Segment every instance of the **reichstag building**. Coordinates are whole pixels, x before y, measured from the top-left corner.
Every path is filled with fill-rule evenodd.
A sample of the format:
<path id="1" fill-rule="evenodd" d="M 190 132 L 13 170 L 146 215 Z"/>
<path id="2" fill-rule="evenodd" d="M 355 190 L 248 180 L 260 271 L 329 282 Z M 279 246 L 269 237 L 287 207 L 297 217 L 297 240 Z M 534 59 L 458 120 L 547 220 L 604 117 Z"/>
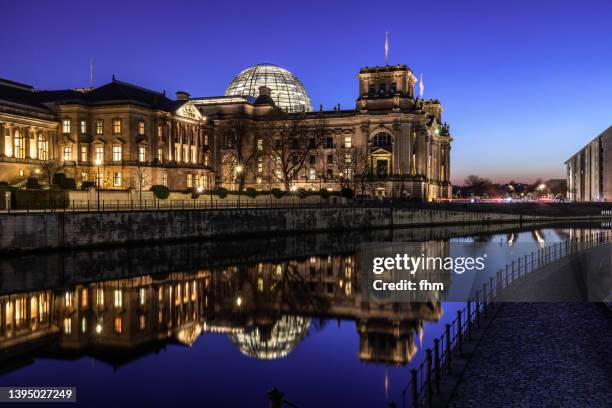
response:
<path id="1" fill-rule="evenodd" d="M 144 181 L 146 188 L 156 184 L 166 185 L 171 190 L 226 188 L 230 189 L 337 190 L 346 186 L 359 195 L 431 200 L 451 197 L 449 126 L 442 122 L 442 107 L 439 101 L 415 98 L 416 77 L 406 65 L 392 65 L 362 68 L 357 74 L 358 90 L 355 106 L 350 109 L 313 107 L 305 87 L 294 74 L 274 64 L 258 64 L 239 73 L 229 84 L 223 96 L 192 97 L 185 91 L 176 92 L 176 98 L 115 79 L 101 87 L 60 90 L 40 90 L 28 85 L 0 78 L 0 180 L 16 186 L 24 185 L 28 178 L 40 178 L 44 163 L 56 162 L 67 176 L 75 179 L 78 185 L 86 181 L 95 182 L 104 189 L 129 189 Z"/>

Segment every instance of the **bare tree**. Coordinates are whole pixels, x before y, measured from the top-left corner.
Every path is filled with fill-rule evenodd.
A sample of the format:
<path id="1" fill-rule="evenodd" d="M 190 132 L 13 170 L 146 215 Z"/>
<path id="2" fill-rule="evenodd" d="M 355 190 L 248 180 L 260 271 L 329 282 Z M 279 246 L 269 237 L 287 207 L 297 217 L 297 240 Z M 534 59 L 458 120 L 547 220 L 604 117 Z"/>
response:
<path id="1" fill-rule="evenodd" d="M 139 196 L 139 203 L 142 204 L 142 192 L 148 181 L 147 178 L 147 170 L 140 161 L 137 161 L 136 170 L 134 174 L 136 186 L 138 190 Z"/>
<path id="2" fill-rule="evenodd" d="M 367 188 L 367 184 L 371 178 L 371 172 L 370 159 L 368 153 L 367 148 L 362 146 L 356 146 L 354 147 L 337 147 L 335 152 L 334 159 L 339 173 L 338 177 L 341 188 L 349 187 L 352 181 L 355 192 L 358 184 L 363 196 Z"/>
<path id="3" fill-rule="evenodd" d="M 222 175 L 223 179 L 232 182 L 238 181 L 238 191 L 244 190 L 245 181 L 248 175 L 253 169 L 253 163 L 258 154 L 262 153 L 256 141 L 253 125 L 243 120 L 236 119 L 230 121 L 221 127 L 220 131 L 223 145 L 222 150 L 223 150 L 221 162 L 224 171 Z"/>
<path id="4" fill-rule="evenodd" d="M 48 188 L 51 189 L 52 184 L 54 175 L 64 169 L 64 162 L 56 159 L 51 159 L 41 163 L 40 166 L 41 172 L 44 178 L 46 179 Z"/>
<path id="5" fill-rule="evenodd" d="M 490 191 L 492 187 L 492 183 L 489 179 L 480 177 L 476 175 L 469 175 L 464 182 L 464 187 L 468 190 L 475 195 L 482 195 Z"/>
<path id="6" fill-rule="evenodd" d="M 260 133 L 264 135 L 264 139 L 269 141 L 267 149 L 271 165 L 272 177 L 275 181 L 283 184 L 285 190 L 289 191 L 292 183 L 297 179 L 307 160 L 324 143 L 327 127 L 325 120 L 320 116 L 313 119 L 307 119 L 303 113 L 292 113 L 276 112 L 267 122 L 258 128 Z"/>

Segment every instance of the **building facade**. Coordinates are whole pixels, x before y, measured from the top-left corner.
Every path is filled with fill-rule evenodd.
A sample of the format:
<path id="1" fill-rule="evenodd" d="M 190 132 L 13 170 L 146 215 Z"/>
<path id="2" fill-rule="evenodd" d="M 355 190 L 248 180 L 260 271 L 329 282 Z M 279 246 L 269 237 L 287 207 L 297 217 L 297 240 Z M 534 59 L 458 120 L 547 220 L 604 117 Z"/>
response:
<path id="1" fill-rule="evenodd" d="M 609 127 L 580 150 L 565 162 L 566 167 L 567 185 L 567 200 L 580 202 L 597 201 L 612 201 L 612 169 L 608 163 L 612 155 L 612 127 Z"/>
<path id="2" fill-rule="evenodd" d="M 413 94 L 417 79 L 406 65 L 364 68 L 357 74 L 359 90 L 356 106 L 350 109 L 313 110 L 305 89 L 299 80 L 288 71 L 271 64 L 261 64 L 241 72 L 231 83 L 224 96 L 192 98 L 185 92 L 178 92 L 174 101 L 163 94 L 116 80 L 97 88 L 75 90 L 41 91 L 12 81 L 0 80 L 0 181 L 22 186 L 29 177 L 41 178 L 43 162 L 58 161 L 65 175 L 75 179 L 77 186 L 87 181 L 103 189 L 147 188 L 156 184 L 166 185 L 172 190 L 226 188 L 231 189 L 336 190 L 348 186 L 360 195 L 398 197 L 426 200 L 451 198 L 450 161 L 451 138 L 448 125 L 442 122 L 442 105 L 436 100 L 421 100 Z"/>
<path id="3" fill-rule="evenodd" d="M 258 79 L 260 92 L 256 95 L 227 95 L 223 97 L 197 98 L 191 100 L 213 124 L 217 149 L 215 168 L 218 184 L 230 189 L 251 187 L 260 190 L 291 187 L 312 190 L 323 188 L 336 190 L 341 186 L 352 187 L 357 194 L 400 197 L 429 200 L 451 197 L 450 169 L 451 138 L 448 125 L 442 122 L 442 105 L 436 100 L 423 100 L 414 97 L 414 89 L 417 79 L 406 65 L 362 68 L 358 74 L 359 92 L 355 108 L 312 111 L 308 105 L 303 112 L 295 112 L 294 105 L 279 106 L 274 102 L 280 99 L 277 94 L 286 88 L 276 89 L 275 82 Z M 300 136 L 297 127 L 311 128 L 313 132 L 301 143 L 296 141 Z M 284 149 L 285 139 L 296 142 Z M 299 83 L 294 88 L 296 93 L 304 92 Z M 231 86 L 242 89 L 248 85 L 237 86 L 234 79 Z M 307 96 L 299 96 L 292 99 L 309 100 Z M 278 110 L 288 112 L 285 116 L 279 115 Z M 236 137 L 237 130 L 245 135 Z M 273 121 L 282 123 L 270 127 Z M 285 122 L 300 122 L 292 125 Z"/>
<path id="4" fill-rule="evenodd" d="M 0 131 L 3 136 L 0 141 L 0 180 L 18 186 L 30 177 L 43 178 L 45 162 L 54 161 L 66 177 L 74 178 L 78 186 L 88 180 L 103 189 L 147 188 L 155 184 L 163 184 L 174 190 L 196 187 L 210 188 L 214 180 L 211 163 L 212 150 L 205 120 L 183 92 L 177 93 L 177 100 L 171 100 L 163 94 L 113 79 L 112 82 L 95 89 L 48 91 L 36 90 L 30 86 L 0 79 Z"/>

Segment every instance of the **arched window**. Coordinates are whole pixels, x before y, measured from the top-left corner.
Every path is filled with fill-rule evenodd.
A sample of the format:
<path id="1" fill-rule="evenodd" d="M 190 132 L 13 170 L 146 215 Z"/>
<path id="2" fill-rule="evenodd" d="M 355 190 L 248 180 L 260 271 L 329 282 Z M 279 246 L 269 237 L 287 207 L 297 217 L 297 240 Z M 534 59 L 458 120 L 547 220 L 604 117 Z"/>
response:
<path id="1" fill-rule="evenodd" d="M 14 157 L 20 159 L 26 158 L 25 157 L 25 139 L 23 135 L 19 130 L 15 130 L 14 135 L 14 140 L 13 144 L 14 148 Z"/>
<path id="2" fill-rule="evenodd" d="M 39 134 L 38 136 L 37 145 L 37 156 L 39 160 L 48 160 L 48 143 L 45 136 L 43 134 Z"/>
<path id="3" fill-rule="evenodd" d="M 391 135 L 385 132 L 378 132 L 373 136 L 372 141 L 372 146 L 375 147 L 386 147 L 391 146 Z"/>

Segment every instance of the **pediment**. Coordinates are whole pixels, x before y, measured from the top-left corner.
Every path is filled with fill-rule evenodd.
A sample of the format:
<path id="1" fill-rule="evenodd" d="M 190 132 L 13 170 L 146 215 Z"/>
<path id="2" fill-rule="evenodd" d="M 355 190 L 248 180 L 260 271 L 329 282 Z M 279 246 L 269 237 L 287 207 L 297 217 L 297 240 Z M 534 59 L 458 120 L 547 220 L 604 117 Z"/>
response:
<path id="1" fill-rule="evenodd" d="M 179 107 L 175 112 L 176 116 L 180 116 L 194 120 L 205 120 L 195 105 L 190 100 Z"/>

